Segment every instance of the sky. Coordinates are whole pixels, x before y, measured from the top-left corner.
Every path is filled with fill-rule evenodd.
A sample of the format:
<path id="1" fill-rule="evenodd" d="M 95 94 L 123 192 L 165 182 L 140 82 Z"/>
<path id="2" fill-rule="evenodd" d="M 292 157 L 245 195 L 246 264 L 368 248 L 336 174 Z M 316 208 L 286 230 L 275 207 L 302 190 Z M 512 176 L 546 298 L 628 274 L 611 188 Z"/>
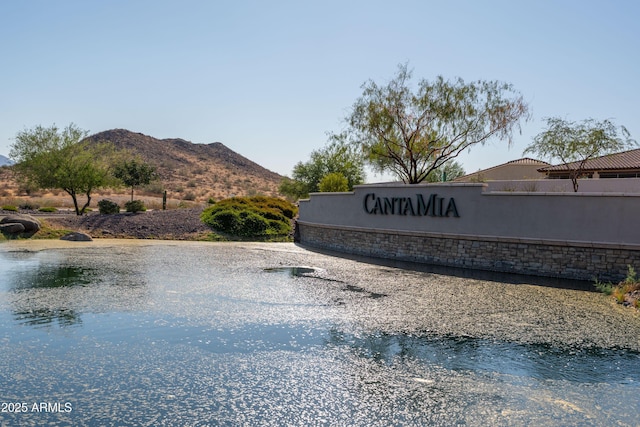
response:
<path id="1" fill-rule="evenodd" d="M 0 0 L 0 154 L 8 155 L 16 133 L 39 125 L 64 127 L 72 122 L 93 134 L 118 127 L 158 138 L 180 138 L 196 143 L 220 142 L 242 155 L 277 173 L 290 176 L 294 165 L 327 144 L 327 133 L 345 130 L 345 119 L 368 79 L 384 85 L 395 75 L 399 64 L 408 64 L 416 83 L 420 79 L 432 80 L 441 74 L 445 79 L 496 80 L 512 84 L 529 105 L 532 115 L 509 147 L 505 141 L 494 140 L 463 153 L 458 159 L 467 173 L 523 157 L 524 148 L 545 128 L 545 117 L 558 117 L 572 121 L 610 119 L 628 129 L 634 139 L 640 140 L 640 4 L 635 0 L 503 0 L 396 1 L 360 0 L 285 1 L 143 0 L 19 0 Z M 385 176 L 368 173 L 368 182 L 385 181 Z"/>

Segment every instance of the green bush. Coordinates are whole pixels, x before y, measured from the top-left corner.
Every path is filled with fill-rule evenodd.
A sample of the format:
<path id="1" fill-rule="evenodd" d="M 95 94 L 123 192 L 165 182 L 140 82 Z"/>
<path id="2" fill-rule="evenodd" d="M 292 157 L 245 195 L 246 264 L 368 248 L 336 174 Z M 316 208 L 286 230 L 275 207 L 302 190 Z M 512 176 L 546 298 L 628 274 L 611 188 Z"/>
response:
<path id="1" fill-rule="evenodd" d="M 319 183 L 319 188 L 318 186 L 320 192 L 345 192 L 349 190 L 349 184 L 347 178 L 343 174 L 335 172 L 337 173 L 331 173 L 323 177 Z"/>
<path id="2" fill-rule="evenodd" d="M 223 210 L 221 211 L 213 212 L 211 216 L 207 220 L 203 221 L 215 230 L 222 231 L 231 234 L 237 234 L 242 225 L 242 221 L 238 212 L 231 210 Z"/>
<path id="3" fill-rule="evenodd" d="M 126 212 L 136 213 L 138 212 L 142 212 L 146 211 L 146 208 L 142 200 L 134 200 L 132 201 L 126 202 L 125 205 Z"/>
<path id="4" fill-rule="evenodd" d="M 100 214 L 115 214 L 120 212 L 120 206 L 116 203 L 112 201 L 105 199 L 98 201 L 98 206 Z"/>
<path id="5" fill-rule="evenodd" d="M 248 211 L 244 211 L 239 214 L 242 219 L 242 226 L 240 229 L 238 234 L 244 236 L 261 236 L 267 234 L 267 230 L 269 229 L 269 222 L 263 217 L 255 213 Z"/>
<path id="6" fill-rule="evenodd" d="M 50 213 L 57 212 L 57 208 L 53 207 L 42 207 L 38 209 L 39 212 Z"/>
<path id="7" fill-rule="evenodd" d="M 13 205 L 4 205 L 6 206 L 2 206 L 2 210 L 16 212 L 18 211 L 18 207 Z"/>
<path id="8" fill-rule="evenodd" d="M 230 235 L 246 237 L 263 237 L 288 235 L 291 231 L 291 220 L 297 212 L 297 208 L 285 200 L 262 196 L 236 197 L 219 201 L 204 210 L 200 219 L 216 231 Z"/>

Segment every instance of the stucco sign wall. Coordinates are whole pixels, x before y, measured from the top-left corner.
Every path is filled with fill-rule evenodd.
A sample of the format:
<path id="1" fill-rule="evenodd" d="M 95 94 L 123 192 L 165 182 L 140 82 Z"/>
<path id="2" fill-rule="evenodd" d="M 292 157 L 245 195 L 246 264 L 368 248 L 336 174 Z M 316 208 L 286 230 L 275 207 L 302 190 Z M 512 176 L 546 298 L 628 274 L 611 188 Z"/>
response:
<path id="1" fill-rule="evenodd" d="M 623 274 L 629 264 L 640 268 L 640 225 L 637 218 L 640 210 L 640 194 L 590 193 L 487 192 L 485 184 L 465 184 L 427 185 L 363 185 L 348 193 L 315 193 L 307 200 L 300 202 L 299 231 L 300 243 L 352 253 L 476 268 L 591 279 L 595 276 L 603 278 Z"/>

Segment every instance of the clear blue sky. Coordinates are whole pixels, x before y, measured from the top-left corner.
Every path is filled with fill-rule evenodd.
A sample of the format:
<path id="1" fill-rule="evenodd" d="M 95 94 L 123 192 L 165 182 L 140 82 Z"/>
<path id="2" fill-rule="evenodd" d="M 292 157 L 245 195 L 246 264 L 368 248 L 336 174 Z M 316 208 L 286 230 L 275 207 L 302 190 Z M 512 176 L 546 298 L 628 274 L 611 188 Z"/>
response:
<path id="1" fill-rule="evenodd" d="M 467 173 L 522 157 L 522 151 L 544 127 L 543 118 L 556 115 L 569 120 L 610 119 L 627 127 L 635 139 L 640 140 L 640 4 L 634 0 L 425 1 L 329 0 L 317 1 L 71 0 L 1 0 L 0 5 L 0 154 L 7 155 L 16 132 L 40 124 L 66 126 L 70 121 L 93 133 L 120 127 L 159 138 L 179 137 L 199 144 L 218 141 L 275 172 L 290 175 L 295 162 L 308 160 L 311 151 L 326 145 L 328 131 L 341 131 L 343 120 L 368 78 L 383 84 L 395 74 L 398 64 L 408 62 L 416 78 L 461 77 L 467 81 L 483 79 L 511 82 L 530 104 L 533 115 L 511 148 L 498 141 L 474 148 L 459 159 Z"/>

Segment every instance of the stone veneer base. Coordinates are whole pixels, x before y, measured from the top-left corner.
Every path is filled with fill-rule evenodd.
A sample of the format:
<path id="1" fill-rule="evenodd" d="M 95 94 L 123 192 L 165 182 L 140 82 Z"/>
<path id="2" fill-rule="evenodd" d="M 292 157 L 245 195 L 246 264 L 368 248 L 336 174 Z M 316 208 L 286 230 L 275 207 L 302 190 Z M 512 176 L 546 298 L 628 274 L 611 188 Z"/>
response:
<path id="1" fill-rule="evenodd" d="M 462 235 L 348 227 L 299 222 L 297 223 L 300 244 L 351 254 L 465 268 L 571 279 L 610 281 L 617 282 L 624 279 L 629 265 L 640 270 L 640 245 L 624 245 L 609 243 L 503 238 L 494 236 Z"/>

